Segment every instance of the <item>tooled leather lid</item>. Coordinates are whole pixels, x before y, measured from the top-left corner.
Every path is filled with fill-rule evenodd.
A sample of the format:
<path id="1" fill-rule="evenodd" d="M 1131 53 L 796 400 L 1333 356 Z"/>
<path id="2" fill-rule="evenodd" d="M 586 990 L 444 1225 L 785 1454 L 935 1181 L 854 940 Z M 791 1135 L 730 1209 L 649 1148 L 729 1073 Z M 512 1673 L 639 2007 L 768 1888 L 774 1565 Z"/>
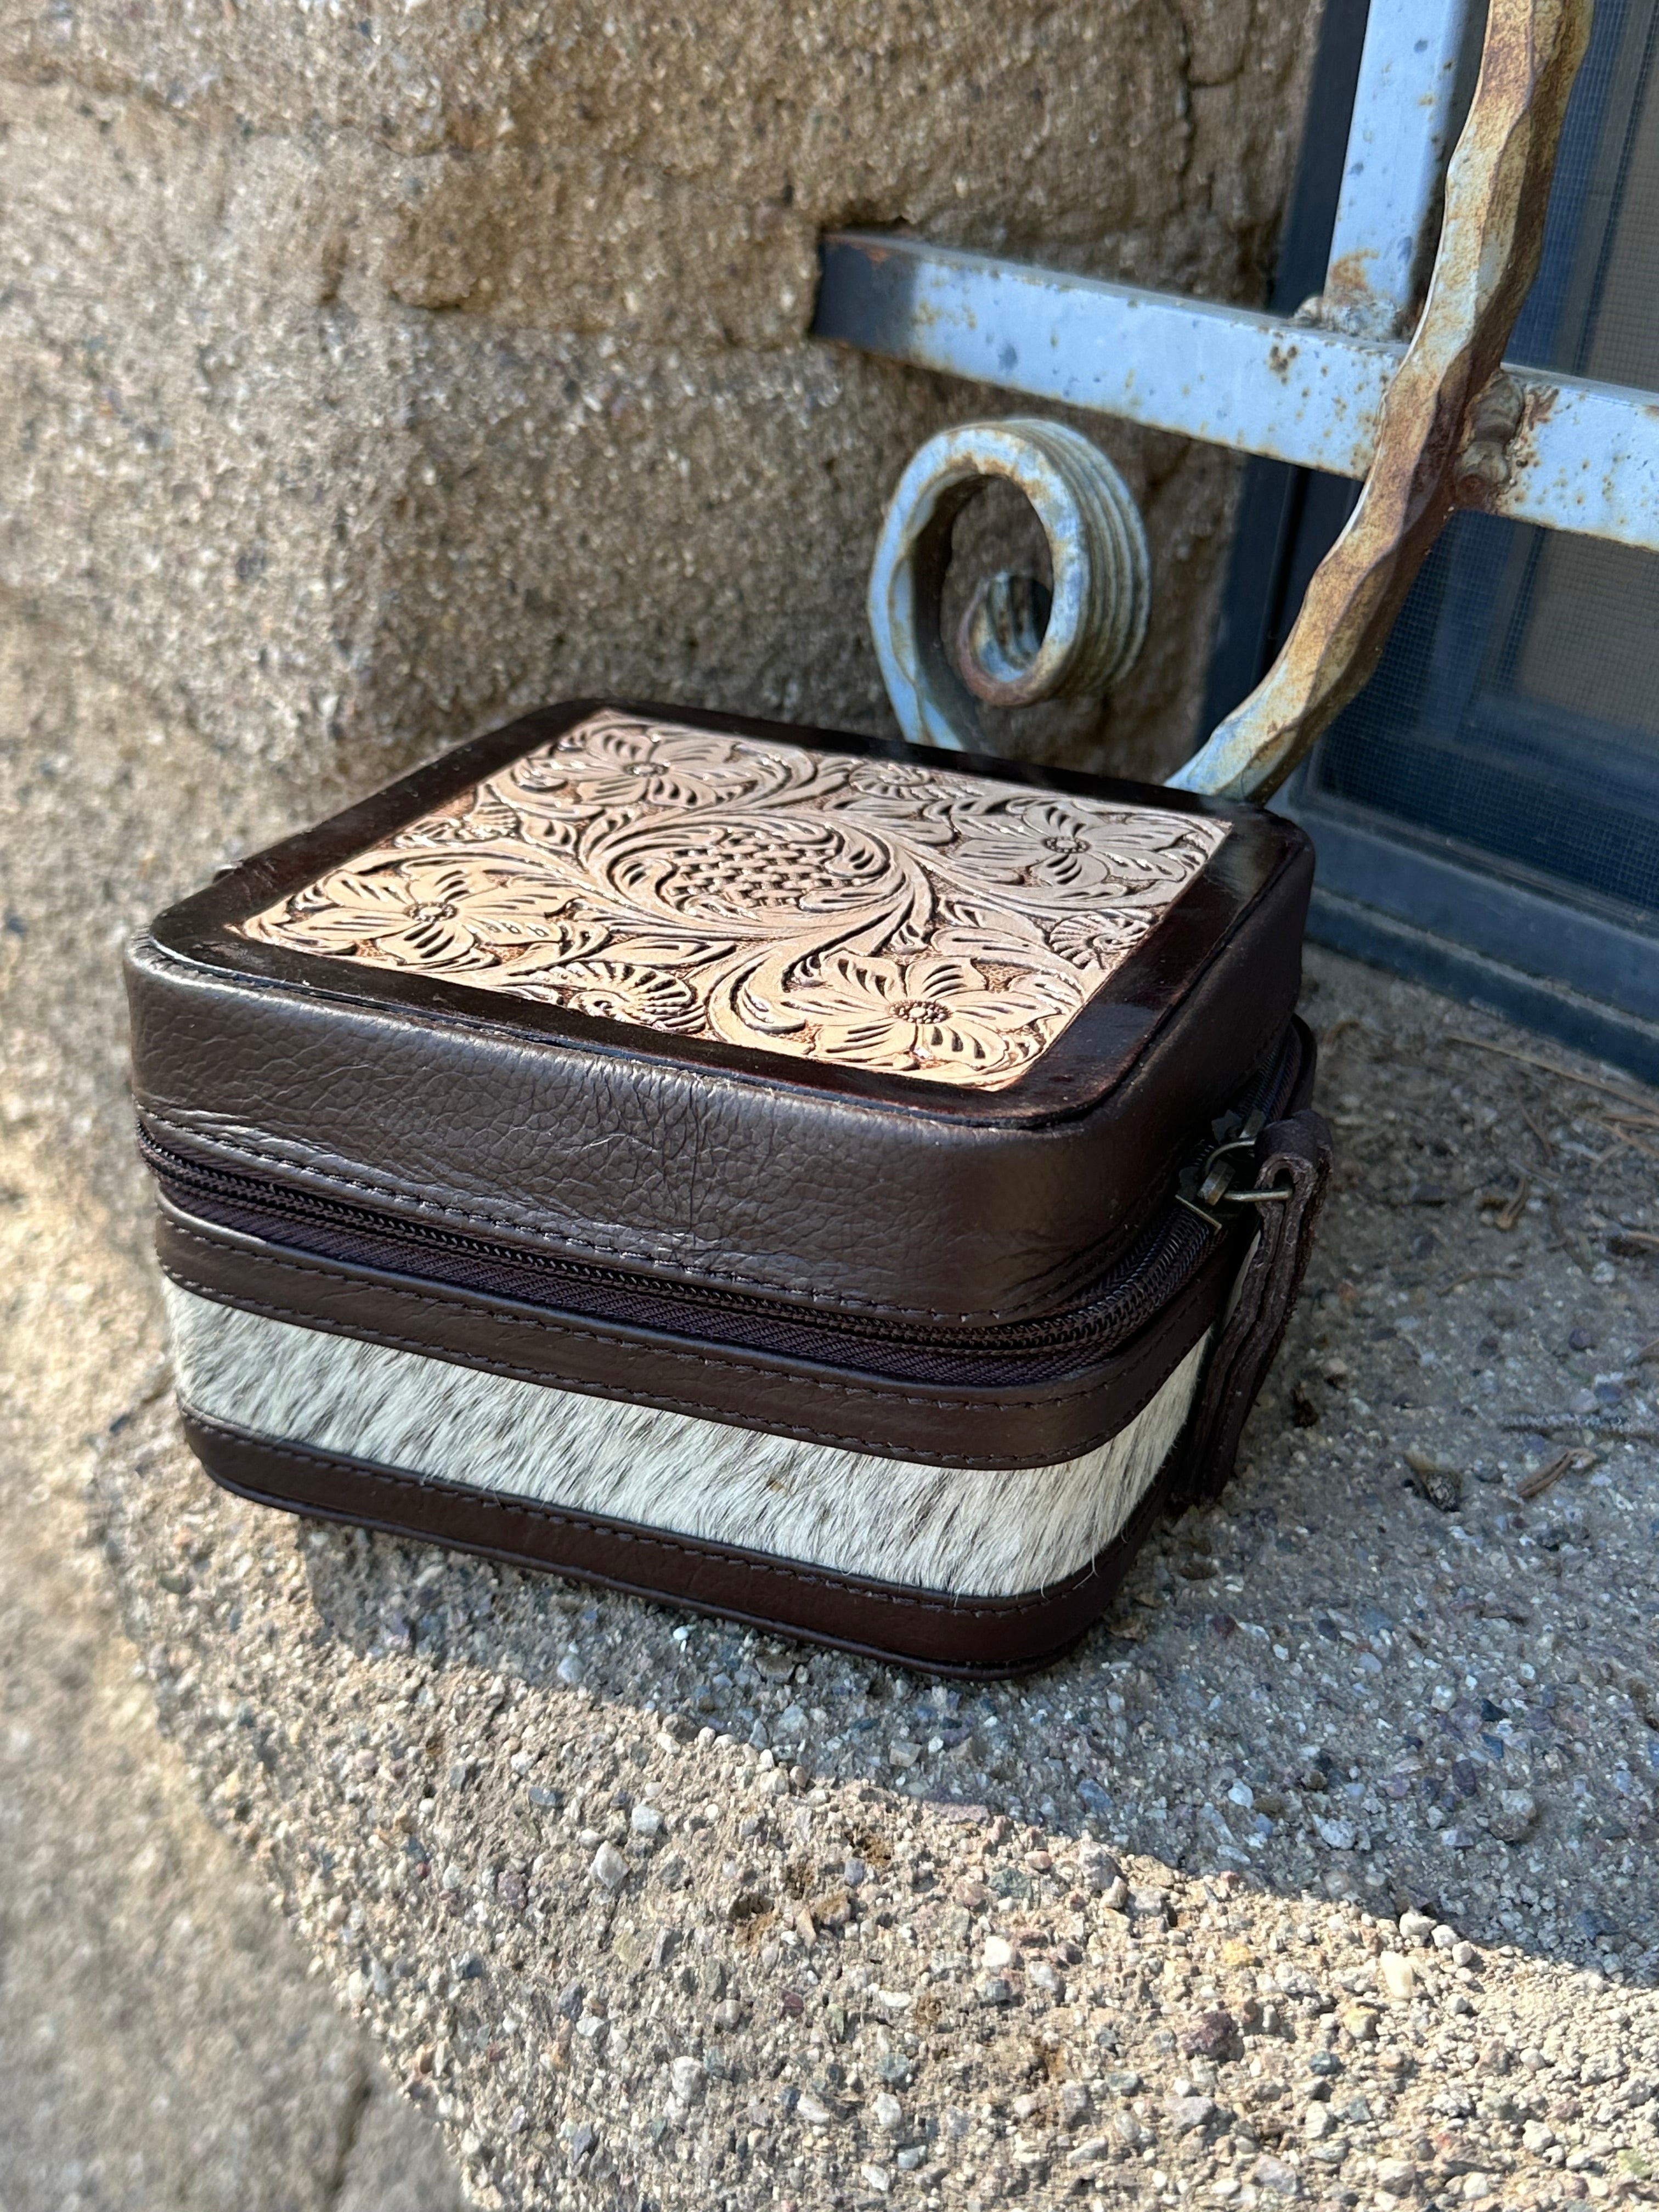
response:
<path id="1" fill-rule="evenodd" d="M 1260 810 L 1048 770 L 680 709 L 577 702 L 537 714 L 451 753 L 319 828 L 268 849 L 161 918 L 132 972 L 139 1102 L 214 1144 L 232 1127 L 255 1133 L 273 1172 L 363 1170 L 381 1195 L 483 1194 L 490 1220 L 641 1265 L 897 1311 L 1028 1309 L 1145 1205 L 1145 1188 L 1266 1053 L 1290 1014 L 1310 868 L 1303 833 Z M 866 1203 L 886 1204 L 901 1243 L 935 1231 L 933 1260 L 871 1255 Z M 1148 1047 L 1208 1008 L 1211 1018 L 1146 1082 Z M 1053 1154 L 1119 1124 L 1081 1182 Z M 1228 1006 L 1215 1006 L 1215 971 L 1237 964 Z M 1034 1158 L 1023 1175 L 1008 1149 L 1021 1136 Z M 280 1036 L 305 1071 L 275 1066 Z"/>
<path id="2" fill-rule="evenodd" d="M 929 759 L 827 750 L 604 708 L 448 796 L 231 928 L 257 944 L 489 993 L 648 1030 L 840 1069 L 869 1071 L 983 1092 L 1006 1090 L 1048 1053 L 1127 958 L 1150 937 L 1232 832 L 1215 817 L 962 773 Z"/>

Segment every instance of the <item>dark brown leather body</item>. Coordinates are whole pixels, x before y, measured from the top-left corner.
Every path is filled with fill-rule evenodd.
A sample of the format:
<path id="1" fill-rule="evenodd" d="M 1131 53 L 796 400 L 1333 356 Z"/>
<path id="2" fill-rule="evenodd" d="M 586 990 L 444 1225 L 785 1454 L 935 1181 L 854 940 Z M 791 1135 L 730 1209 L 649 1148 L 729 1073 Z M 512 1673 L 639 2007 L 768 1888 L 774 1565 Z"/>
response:
<path id="1" fill-rule="evenodd" d="M 237 921 L 589 711 L 575 702 L 466 746 L 333 821 L 255 858 L 158 921 L 129 953 L 135 1097 L 152 1139 L 183 1158 L 459 1235 L 548 1252 L 582 1263 L 853 1315 L 948 1327 L 1013 1322 L 1065 1306 L 1168 1204 L 1176 1175 L 1206 1129 L 1279 1049 L 1295 1005 L 1313 856 L 1304 832 L 1259 809 L 953 756 L 919 756 L 963 770 L 1225 818 L 1231 831 L 1218 853 L 1060 1042 L 1006 1091 L 969 1092 L 674 1038 L 335 960 L 285 954 L 236 938 Z M 910 749 L 672 710 L 680 720 L 847 751 L 903 756 Z M 390 1289 L 366 1283 L 329 1293 L 386 1318 Z M 471 1325 L 459 1298 L 431 1323 L 462 1341 Z"/>
<path id="2" fill-rule="evenodd" d="M 964 1596 L 902 1586 L 650 1528 L 438 1480 L 254 1432 L 183 1409 L 191 1448 L 219 1483 L 260 1503 L 438 1542 L 679 1603 L 933 1670 L 985 1677 L 1032 1668 L 1056 1656 L 1105 1611 L 1139 1544 L 1161 1510 L 1217 1494 L 1230 1474 L 1243 1421 L 1279 1345 L 1301 1281 L 1330 1167 L 1329 1134 L 1318 1115 L 1304 1108 L 1264 1131 L 1256 1165 L 1263 1182 L 1285 1191 L 1285 1203 L 1267 1208 L 1183 1436 L 1121 1530 L 1091 1560 L 1054 1584 L 1001 1598 Z"/>

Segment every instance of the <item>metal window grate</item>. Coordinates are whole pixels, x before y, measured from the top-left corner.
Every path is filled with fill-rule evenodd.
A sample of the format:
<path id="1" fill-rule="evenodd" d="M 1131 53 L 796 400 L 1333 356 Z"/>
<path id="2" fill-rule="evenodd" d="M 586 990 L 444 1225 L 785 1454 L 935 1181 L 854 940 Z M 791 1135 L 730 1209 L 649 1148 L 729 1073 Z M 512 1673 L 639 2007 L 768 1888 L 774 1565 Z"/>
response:
<path id="1" fill-rule="evenodd" d="M 1654 960 L 1654 732 L 1644 689 L 1659 515 L 1659 401 L 1644 297 L 1653 270 L 1652 0 L 1326 0 L 1312 125 L 1274 312 L 1265 314 L 940 247 L 896 233 L 829 234 L 814 327 L 820 337 L 1043 400 L 1122 416 L 1253 454 L 1211 678 L 1206 744 L 1171 780 L 1186 787 L 1263 793 L 1312 733 L 1438 526 L 1445 502 L 1522 527 L 1465 520 L 1429 567 L 1378 675 L 1291 797 L 1316 831 L 1323 872 L 1314 926 L 1332 940 L 1425 975 L 1659 1077 L 1659 963 Z M 940 611 L 918 595 L 939 507 L 986 459 L 938 440 L 916 458 L 890 505 L 871 596 L 900 720 L 932 730 L 908 672 L 931 667 Z M 1532 264 L 1533 181 L 1555 173 L 1559 93 L 1577 85 L 1543 270 L 1502 374 L 1476 397 L 1460 380 L 1514 311 L 1505 273 Z M 1305 588 L 1354 501 L 1345 478 L 1363 477 L 1372 494 L 1309 605 Z M 1480 121 L 1444 166 L 1480 56 Z M 1318 234 L 1328 244 L 1317 298 L 1297 304 Z M 1294 653 L 1252 692 L 1302 606 Z M 1530 537 L 1537 526 L 1600 541 L 1581 552 Z M 1458 451 L 1432 410 L 1456 406 Z M 1095 563 L 1075 550 L 1074 599 Z M 1593 15 L 1596 50 L 1577 72 Z M 963 742 L 949 709 L 939 742 Z M 1342 132 L 1340 163 L 1317 159 Z M 1397 473 L 1408 443 L 1418 474 Z"/>

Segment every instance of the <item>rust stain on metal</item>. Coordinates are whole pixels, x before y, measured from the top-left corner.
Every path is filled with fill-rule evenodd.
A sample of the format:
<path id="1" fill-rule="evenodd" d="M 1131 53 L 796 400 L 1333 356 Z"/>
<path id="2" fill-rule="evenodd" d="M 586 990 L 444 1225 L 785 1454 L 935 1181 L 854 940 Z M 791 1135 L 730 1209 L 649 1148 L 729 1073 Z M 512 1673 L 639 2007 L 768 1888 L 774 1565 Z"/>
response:
<path id="1" fill-rule="evenodd" d="M 1548 194 L 1565 109 L 1589 34 L 1590 0 L 1492 0 L 1475 96 L 1448 170 L 1443 233 L 1423 312 L 1382 406 L 1372 465 L 1348 525 L 1314 575 L 1291 634 L 1270 673 L 1172 781 L 1183 788 L 1261 799 L 1276 788 L 1372 673 L 1417 571 L 1468 487 L 1485 496 L 1485 461 L 1459 482 L 1480 403 L 1494 383 L 1505 342 L 1538 268 Z"/>
<path id="2" fill-rule="evenodd" d="M 1328 294 L 1334 292 L 1346 298 L 1369 296 L 1371 290 L 1367 265 L 1375 256 L 1370 249 L 1358 249 L 1333 261 L 1328 271 L 1326 289 Z"/>
<path id="3" fill-rule="evenodd" d="M 1276 340 L 1268 352 L 1267 365 L 1270 372 L 1282 381 L 1288 384 L 1293 367 L 1299 356 L 1300 349 L 1294 343 L 1287 344 Z"/>
<path id="4" fill-rule="evenodd" d="M 1358 336 L 1394 336 L 1400 319 L 1395 302 L 1375 290 L 1370 269 L 1376 255 L 1370 248 L 1358 248 L 1335 259 L 1328 269 L 1325 287 L 1316 303 L 1310 303 L 1310 313 L 1322 325 Z"/>

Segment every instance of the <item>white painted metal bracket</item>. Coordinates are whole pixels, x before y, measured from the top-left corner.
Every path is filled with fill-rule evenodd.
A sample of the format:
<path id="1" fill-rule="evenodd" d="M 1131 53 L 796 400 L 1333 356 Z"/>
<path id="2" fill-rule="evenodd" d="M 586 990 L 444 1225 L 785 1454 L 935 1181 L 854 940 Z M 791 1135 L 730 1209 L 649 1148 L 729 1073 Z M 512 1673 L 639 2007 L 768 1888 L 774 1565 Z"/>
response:
<path id="1" fill-rule="evenodd" d="M 1017 264 L 876 234 L 841 233 L 826 239 L 817 334 L 947 374 L 1342 477 L 1364 478 L 1374 458 L 1381 405 L 1406 349 L 1401 340 L 1365 337 L 1267 315 Z M 1522 429 L 1510 450 L 1510 476 L 1483 503 L 1492 514 L 1659 550 L 1659 395 L 1505 364 L 1522 398 Z"/>

